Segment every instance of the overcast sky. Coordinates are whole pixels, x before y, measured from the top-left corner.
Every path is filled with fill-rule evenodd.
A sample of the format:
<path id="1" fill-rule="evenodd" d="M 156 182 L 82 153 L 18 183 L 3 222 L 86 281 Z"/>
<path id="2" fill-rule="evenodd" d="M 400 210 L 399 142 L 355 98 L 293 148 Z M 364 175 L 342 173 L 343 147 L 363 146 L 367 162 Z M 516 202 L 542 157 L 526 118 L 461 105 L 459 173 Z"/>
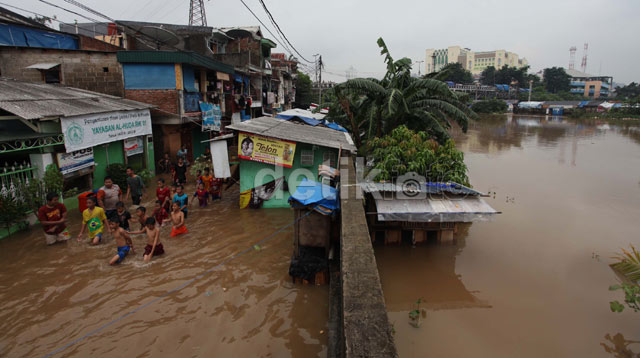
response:
<path id="1" fill-rule="evenodd" d="M 587 72 L 593 74 L 612 75 L 616 82 L 640 82 L 640 41 L 639 0 L 548 0 L 526 1 L 519 0 L 389 1 L 370 0 L 366 1 L 332 0 L 313 1 L 297 0 L 264 0 L 283 32 L 304 57 L 313 62 L 313 54 L 322 54 L 326 71 L 322 78 L 341 82 L 351 65 L 357 70 L 357 75 L 380 77 L 384 71 L 384 65 L 376 43 L 377 37 L 383 37 L 395 58 L 408 57 L 414 61 L 425 61 L 425 49 L 459 45 L 477 51 L 505 49 L 527 58 L 533 73 L 550 66 L 568 66 L 570 46 L 577 46 L 576 69 L 580 69 L 584 43 L 589 43 Z M 188 24 L 189 0 L 78 0 L 83 3 L 115 19 Z M 258 25 L 257 21 L 239 0 L 212 0 L 205 2 L 208 26 L 225 26 Z M 51 16 L 56 15 L 61 21 L 86 20 L 35 0 L 1 0 L 10 4 Z M 262 20 L 275 33 L 258 0 L 244 0 Z M 64 7 L 86 13 L 62 0 L 47 0 Z M 272 39 L 279 40 L 271 35 L 263 28 L 264 35 Z M 285 52 L 280 45 L 273 52 Z"/>

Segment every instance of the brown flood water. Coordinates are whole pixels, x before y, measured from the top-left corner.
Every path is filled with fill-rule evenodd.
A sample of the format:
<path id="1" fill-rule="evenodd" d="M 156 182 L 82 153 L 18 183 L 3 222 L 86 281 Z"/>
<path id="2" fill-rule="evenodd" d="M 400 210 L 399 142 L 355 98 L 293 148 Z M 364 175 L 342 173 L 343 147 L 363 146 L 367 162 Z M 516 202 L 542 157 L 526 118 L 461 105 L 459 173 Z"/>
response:
<path id="1" fill-rule="evenodd" d="M 169 238 L 169 227 L 163 227 L 161 237 L 166 253 L 145 264 L 141 258 L 146 239 L 141 235 L 133 237 L 137 255 L 130 254 L 120 266 L 108 266 L 108 261 L 115 253 L 115 245 L 110 237 L 101 245 L 94 247 L 74 240 L 47 248 L 39 227 L 0 241 L 0 304 L 0 357 L 42 357 L 162 295 L 215 266 L 225 259 L 248 248 L 267 235 L 292 222 L 293 216 L 289 209 L 238 210 L 238 192 L 232 188 L 223 199 L 202 210 L 194 205 L 186 222 L 190 233 L 183 237 Z M 328 313 L 328 286 L 295 286 L 289 279 L 288 268 L 292 247 L 292 228 L 287 228 L 265 243 L 182 289 L 145 307 L 55 355 L 61 357 L 311 357 L 326 355 L 326 325 Z M 77 209 L 72 211 L 70 230 L 75 237 L 79 230 L 80 216 Z M 143 203 L 150 209 L 153 192 L 149 191 Z M 191 185 L 186 192 L 194 192 Z"/>
<path id="2" fill-rule="evenodd" d="M 640 247 L 640 128 L 581 124 L 530 117 L 511 117 L 507 120 L 491 120 L 475 124 L 468 133 L 457 138 L 458 145 L 465 153 L 472 184 L 481 191 L 497 193 L 487 202 L 504 213 L 491 222 L 473 224 L 457 233 L 457 246 L 376 247 L 376 255 L 389 316 L 395 330 L 395 340 L 401 357 L 635 357 L 640 351 L 640 314 L 627 309 L 621 314 L 611 313 L 608 301 L 624 299 L 622 293 L 608 291 L 608 286 L 617 282 L 616 276 L 608 266 L 615 252 L 631 243 Z M 409 326 L 408 313 L 420 296 L 428 313 L 420 328 Z"/>

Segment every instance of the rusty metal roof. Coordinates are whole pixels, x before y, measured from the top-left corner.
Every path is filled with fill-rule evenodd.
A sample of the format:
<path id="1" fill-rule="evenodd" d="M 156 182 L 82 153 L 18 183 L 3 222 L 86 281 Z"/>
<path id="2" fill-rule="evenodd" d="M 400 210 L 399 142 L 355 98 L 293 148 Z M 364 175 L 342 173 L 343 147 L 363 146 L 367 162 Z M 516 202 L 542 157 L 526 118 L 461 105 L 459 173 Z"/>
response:
<path id="1" fill-rule="evenodd" d="M 152 108 L 152 105 L 105 94 L 59 85 L 24 82 L 6 78 L 0 78 L 0 109 L 4 110 L 24 119 L 31 120 L 50 117 L 65 117 L 98 113 L 133 110 Z"/>
<path id="2" fill-rule="evenodd" d="M 357 149 L 348 133 L 341 132 L 328 128 L 298 123 L 270 117 L 260 117 L 254 119 L 230 125 L 225 128 L 227 128 L 243 132 L 251 133 L 273 138 L 305 143 L 326 147 L 347 150 L 355 153 Z"/>

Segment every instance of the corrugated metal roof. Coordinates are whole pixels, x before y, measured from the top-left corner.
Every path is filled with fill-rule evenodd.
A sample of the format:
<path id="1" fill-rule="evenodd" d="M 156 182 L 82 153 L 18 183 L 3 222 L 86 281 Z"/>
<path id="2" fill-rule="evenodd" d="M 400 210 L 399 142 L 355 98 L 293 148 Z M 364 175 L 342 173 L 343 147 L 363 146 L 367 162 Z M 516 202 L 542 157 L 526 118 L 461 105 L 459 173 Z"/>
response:
<path id="1" fill-rule="evenodd" d="M 227 126 L 227 128 L 239 131 L 251 133 L 274 138 L 312 144 L 336 149 L 340 148 L 354 152 L 357 150 L 349 134 L 331 129 L 320 127 L 315 127 L 307 125 L 269 117 L 261 117 Z"/>
<path id="2" fill-rule="evenodd" d="M 454 182 L 449 182 L 445 183 L 441 182 L 430 182 L 422 183 L 416 182 L 414 183 L 422 185 L 419 192 L 414 186 L 410 186 L 390 183 L 364 182 L 359 184 L 362 190 L 367 193 L 386 192 L 406 193 L 408 189 L 417 193 L 436 194 L 448 194 L 474 196 L 486 196 L 486 194 Z M 414 184 L 412 182 L 408 184 Z"/>
<path id="3" fill-rule="evenodd" d="M 98 113 L 143 109 L 155 107 L 152 105 L 90 91 L 57 85 L 24 82 L 6 78 L 0 78 L 0 108 L 24 119 L 38 119 L 48 117 L 65 117 Z"/>
<path id="4" fill-rule="evenodd" d="M 474 197 L 466 197 L 453 199 L 444 197 L 442 198 L 428 198 L 420 200 L 412 199 L 398 199 L 388 200 L 381 198 L 375 200 L 378 220 L 383 221 L 435 222 L 461 222 L 484 221 L 490 220 L 494 215 L 501 213 L 494 209 L 481 198 L 476 196 Z"/>
<path id="5" fill-rule="evenodd" d="M 117 58 L 120 63 L 184 63 L 207 68 L 216 71 L 232 74 L 234 74 L 234 67 L 193 52 L 161 51 L 117 51 Z"/>
<path id="6" fill-rule="evenodd" d="M 37 63 L 26 67 L 26 69 L 31 69 L 48 70 L 52 68 L 60 65 L 60 63 Z"/>

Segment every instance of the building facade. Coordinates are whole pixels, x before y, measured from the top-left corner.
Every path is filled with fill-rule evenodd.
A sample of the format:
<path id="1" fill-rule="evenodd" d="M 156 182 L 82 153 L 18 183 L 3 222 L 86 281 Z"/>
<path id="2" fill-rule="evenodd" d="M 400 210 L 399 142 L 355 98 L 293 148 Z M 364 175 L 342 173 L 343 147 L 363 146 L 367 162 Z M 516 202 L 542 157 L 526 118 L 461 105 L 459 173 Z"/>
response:
<path id="1" fill-rule="evenodd" d="M 463 48 L 459 46 L 449 46 L 448 48 L 442 49 L 426 49 L 425 69 L 427 73 L 438 71 L 448 64 L 456 63 L 460 63 L 464 69 L 468 70 L 474 75 L 480 75 L 485 68 L 492 66 L 496 68 L 501 68 L 506 65 L 512 67 L 516 67 L 520 68 L 528 65 L 526 58 L 520 58 L 518 54 L 504 50 L 497 50 L 491 51 L 475 52 L 468 48 Z"/>
<path id="2" fill-rule="evenodd" d="M 570 83 L 571 87 L 570 92 L 576 94 L 580 94 L 586 97 L 596 99 L 602 97 L 609 97 L 611 89 L 613 88 L 613 77 L 609 76 L 597 76 L 572 69 L 565 69 L 565 72 L 572 78 Z"/>

